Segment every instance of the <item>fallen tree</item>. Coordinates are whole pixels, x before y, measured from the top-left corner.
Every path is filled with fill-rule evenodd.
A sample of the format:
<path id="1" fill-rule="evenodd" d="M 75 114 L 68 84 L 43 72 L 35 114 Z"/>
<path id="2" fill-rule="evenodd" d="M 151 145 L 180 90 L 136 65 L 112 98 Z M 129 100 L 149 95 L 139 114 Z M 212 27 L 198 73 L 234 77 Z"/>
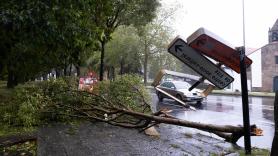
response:
<path id="1" fill-rule="evenodd" d="M 93 87 L 95 92 L 91 93 L 83 91 L 78 91 L 73 88 L 68 86 L 64 81 L 60 80 L 47 81 L 42 84 L 39 83 L 20 88 L 17 93 L 16 101 L 12 103 L 18 104 L 19 111 L 17 113 L 18 119 L 11 122 L 17 124 L 15 125 L 23 124 L 23 126 L 38 126 L 52 122 L 67 122 L 76 119 L 89 121 L 93 122 L 97 121 L 104 122 L 117 126 L 137 129 L 141 132 L 151 127 L 162 123 L 194 128 L 211 133 L 213 133 L 223 138 L 227 141 L 235 144 L 241 136 L 242 137 L 244 133 L 243 127 L 239 126 L 223 125 L 215 125 L 183 120 L 174 117 L 169 114 L 170 110 L 160 110 L 156 112 L 152 112 L 146 95 L 145 86 L 140 85 L 141 79 L 134 80 L 134 78 L 129 76 L 122 76 L 122 77 L 111 82 L 102 82 L 97 86 Z M 261 130 L 252 125 L 251 132 L 252 135 L 261 135 Z M 189 107 L 187 111 L 192 111 Z M 24 142 L 24 137 L 20 137 L 21 138 Z M 16 144 L 18 141 L 14 141 Z"/>
<path id="2" fill-rule="evenodd" d="M 242 126 L 219 125 L 208 124 L 178 119 L 172 116 L 167 113 L 171 110 L 161 110 L 154 113 L 146 112 L 144 111 L 149 110 L 149 106 L 138 89 L 134 88 L 134 89 L 143 100 L 140 107 L 141 112 L 132 109 L 126 106 L 126 104 L 118 103 L 116 101 L 112 102 L 106 99 L 102 96 L 93 93 L 83 92 L 71 92 L 71 97 L 78 96 L 85 96 L 90 97 L 97 101 L 91 101 L 87 103 L 80 103 L 76 105 L 59 104 L 59 106 L 55 109 L 70 109 L 72 113 L 68 114 L 61 113 L 55 115 L 67 115 L 74 118 L 78 118 L 85 119 L 91 121 L 99 121 L 108 123 L 112 125 L 119 126 L 127 128 L 136 128 L 142 131 L 151 127 L 155 125 L 163 123 L 187 127 L 194 128 L 211 133 L 213 133 L 223 138 L 227 141 L 232 143 L 236 143 L 240 137 L 244 136 L 244 130 Z M 257 125 L 251 125 L 251 136 L 257 136 L 262 134 L 262 131 L 255 126 Z M 49 111 L 47 113 L 55 113 Z"/>

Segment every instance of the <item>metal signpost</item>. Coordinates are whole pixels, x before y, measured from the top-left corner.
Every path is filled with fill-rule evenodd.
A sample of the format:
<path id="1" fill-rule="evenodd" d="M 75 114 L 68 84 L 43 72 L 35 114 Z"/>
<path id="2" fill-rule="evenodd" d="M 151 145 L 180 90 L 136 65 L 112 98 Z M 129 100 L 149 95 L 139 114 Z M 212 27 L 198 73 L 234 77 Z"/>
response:
<path id="1" fill-rule="evenodd" d="M 244 131 L 244 142 L 246 154 L 251 154 L 251 145 L 250 130 L 249 107 L 248 96 L 247 81 L 246 70 L 246 66 L 244 62 L 245 62 L 245 47 L 239 47 L 241 48 L 237 48 L 238 54 L 239 52 L 240 60 L 240 71 L 241 79 L 242 97 L 243 117 Z"/>
<path id="2" fill-rule="evenodd" d="M 170 53 L 197 72 L 216 86 L 221 89 L 222 89 L 229 85 L 234 79 L 224 71 L 212 62 L 195 50 L 188 45 L 185 41 L 178 37 L 169 45 L 168 50 L 169 54 Z"/>

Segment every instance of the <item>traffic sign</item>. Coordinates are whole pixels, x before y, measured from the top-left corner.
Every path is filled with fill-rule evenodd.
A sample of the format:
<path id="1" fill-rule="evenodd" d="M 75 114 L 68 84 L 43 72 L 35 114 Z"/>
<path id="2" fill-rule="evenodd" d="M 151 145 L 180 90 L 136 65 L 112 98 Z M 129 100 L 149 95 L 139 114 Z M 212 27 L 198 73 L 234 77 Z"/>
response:
<path id="1" fill-rule="evenodd" d="M 238 52 L 230 45 L 225 41 L 213 33 L 209 31 L 204 28 L 199 28 L 199 29 L 192 34 L 192 35 L 187 38 L 187 42 L 191 47 L 212 58 L 220 62 L 229 67 L 238 73 L 240 73 L 240 61 Z M 246 67 L 250 66 L 252 64 L 252 60 L 246 56 L 245 61 Z"/>
<path id="2" fill-rule="evenodd" d="M 216 86 L 221 89 L 222 89 L 229 85 L 234 79 L 224 71 L 220 68 L 218 67 L 212 62 L 202 55 L 197 51 L 190 47 L 185 41 L 178 37 L 176 37 L 169 46 L 168 48 L 168 52 L 170 53 L 180 60 L 184 63 L 191 67 L 191 68 L 204 77 Z"/>

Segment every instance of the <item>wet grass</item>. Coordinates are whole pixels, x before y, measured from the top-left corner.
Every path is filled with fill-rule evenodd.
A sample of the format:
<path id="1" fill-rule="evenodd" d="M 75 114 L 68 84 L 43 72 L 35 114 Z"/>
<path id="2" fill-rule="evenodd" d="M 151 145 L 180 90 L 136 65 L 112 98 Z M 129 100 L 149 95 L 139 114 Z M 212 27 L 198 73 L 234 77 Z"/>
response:
<path id="1" fill-rule="evenodd" d="M 0 147 L 0 155 L 36 155 L 37 147 L 37 143 L 34 141 L 27 141 L 27 142 L 10 146 L 8 147 Z M 20 126 L 13 126 L 8 124 L 10 123 L 2 123 L 0 119 L 0 137 L 8 136 L 13 135 L 30 132 L 32 132 L 36 130 L 36 128 L 28 128 Z M 1 114 L 5 114 L 7 105 L 8 105 L 12 98 L 13 89 L 8 89 L 6 86 L 6 81 L 0 81 L 0 112 Z"/>
<path id="2" fill-rule="evenodd" d="M 173 148 L 177 148 L 175 149 L 180 148 L 181 148 L 179 145 L 175 144 L 171 144 L 169 145 Z"/>
<path id="3" fill-rule="evenodd" d="M 190 133 L 184 133 L 184 136 L 188 138 L 192 138 L 194 136 Z"/>
<path id="4" fill-rule="evenodd" d="M 34 141 L 27 141 L 27 142 L 20 144 L 12 145 L 14 146 L 4 147 L 0 148 L 0 155 L 8 156 L 11 155 L 21 155 L 25 156 L 23 155 L 35 156 L 37 155 L 36 150 L 37 152 L 37 143 Z"/>
<path id="5" fill-rule="evenodd" d="M 251 155 L 248 156 L 269 156 L 270 155 L 270 151 L 266 149 L 252 148 L 252 150 Z M 245 155 L 245 150 L 241 150 L 237 152 L 241 155 L 239 156 L 245 156 L 246 154 Z"/>

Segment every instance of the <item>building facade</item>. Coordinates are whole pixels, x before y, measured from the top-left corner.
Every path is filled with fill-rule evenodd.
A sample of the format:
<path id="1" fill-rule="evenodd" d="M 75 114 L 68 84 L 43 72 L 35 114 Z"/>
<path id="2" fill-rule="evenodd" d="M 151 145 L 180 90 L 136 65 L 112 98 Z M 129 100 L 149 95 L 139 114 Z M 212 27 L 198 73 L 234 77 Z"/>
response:
<path id="1" fill-rule="evenodd" d="M 251 91 L 268 92 L 272 92 L 278 90 L 278 18 L 275 23 L 271 29 L 269 29 L 268 35 L 269 43 L 266 45 L 250 53 L 249 53 L 248 57 L 250 57 L 253 61 L 250 72 L 248 74 L 248 78 L 251 83 L 250 89 Z"/>
<path id="2" fill-rule="evenodd" d="M 269 43 L 261 48 L 257 49 L 246 48 L 246 54 L 253 62 L 249 68 L 247 68 L 247 77 L 248 89 L 249 91 L 266 92 L 273 92 L 278 90 L 278 18 L 275 23 L 271 29 L 269 29 L 268 34 Z M 240 74 L 230 70 L 226 70 L 229 74 L 233 76 L 235 80 L 234 81 L 228 89 L 227 87 L 228 90 L 235 91 L 241 91 Z"/>

